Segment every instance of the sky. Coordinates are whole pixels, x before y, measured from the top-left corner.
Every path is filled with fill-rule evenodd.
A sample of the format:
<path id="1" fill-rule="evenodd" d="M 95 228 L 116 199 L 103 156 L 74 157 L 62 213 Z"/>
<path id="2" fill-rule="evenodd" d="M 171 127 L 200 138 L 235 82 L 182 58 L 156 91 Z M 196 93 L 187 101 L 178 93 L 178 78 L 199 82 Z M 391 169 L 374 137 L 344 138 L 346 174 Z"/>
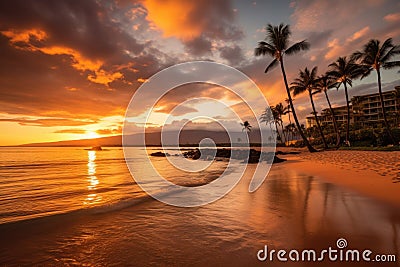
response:
<path id="1" fill-rule="evenodd" d="M 120 134 L 124 120 L 124 115 L 130 100 L 140 86 L 159 71 L 176 64 L 197 60 L 203 60 L 226 64 L 238 69 L 251 78 L 258 86 L 271 106 L 283 101 L 287 98 L 279 68 L 264 75 L 264 70 L 272 58 L 254 56 L 254 48 L 265 36 L 265 26 L 269 23 L 276 25 L 282 23 L 289 24 L 292 31 L 291 41 L 295 42 L 307 39 L 311 45 L 310 50 L 286 58 L 285 63 L 289 81 L 293 80 L 301 69 L 317 66 L 320 74 L 326 71 L 330 63 L 361 48 L 371 38 L 383 40 L 392 37 L 395 44 L 400 44 L 400 2 L 396 0 L 342 0 L 266 1 L 200 0 L 196 1 L 178 0 L 157 1 L 153 0 L 76 1 L 70 0 L 0 1 L 0 145 L 14 145 L 28 143 L 101 137 Z M 173 129 L 175 125 L 206 129 L 215 129 L 215 120 L 222 120 L 231 128 L 241 130 L 239 122 L 224 108 L 213 110 L 212 99 L 221 100 L 243 120 L 248 120 L 255 126 L 257 118 L 244 111 L 242 100 L 221 87 L 204 84 L 193 84 L 174 89 L 160 100 L 153 112 L 152 120 L 148 122 L 149 130 L 157 130 L 165 124 Z M 350 96 L 376 92 L 376 77 L 373 72 L 369 77 L 355 83 L 349 91 Z M 400 83 L 398 70 L 385 70 L 382 75 L 383 90 L 391 90 Z M 301 121 L 311 112 L 308 96 L 304 94 L 295 97 L 295 106 Z M 345 103 L 343 89 L 329 92 L 333 105 L 338 106 Z M 319 111 L 328 106 L 322 94 L 316 96 L 316 106 Z M 143 115 L 148 107 L 137 105 L 137 124 L 143 123 Z M 257 117 L 266 108 L 261 100 L 253 105 Z M 211 120 L 189 121 L 194 117 L 205 112 L 210 116 Z M 171 113 L 180 104 L 179 112 Z M 203 98 L 196 101 L 187 101 L 199 97 Z"/>

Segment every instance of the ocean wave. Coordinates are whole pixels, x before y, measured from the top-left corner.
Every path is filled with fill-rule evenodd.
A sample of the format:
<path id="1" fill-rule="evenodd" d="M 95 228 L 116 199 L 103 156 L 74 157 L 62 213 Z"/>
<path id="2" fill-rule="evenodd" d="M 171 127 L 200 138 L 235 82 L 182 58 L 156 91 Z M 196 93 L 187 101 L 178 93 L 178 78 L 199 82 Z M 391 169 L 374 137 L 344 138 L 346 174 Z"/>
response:
<path id="1" fill-rule="evenodd" d="M 5 221 L 2 223 L 0 223 L 0 227 L 6 225 L 10 225 L 25 224 L 31 222 L 41 222 L 45 223 L 49 220 L 54 220 L 61 219 L 66 217 L 83 216 L 87 216 L 99 214 L 110 213 L 133 207 L 142 203 L 149 201 L 155 201 L 153 197 L 144 193 L 141 195 L 136 195 L 135 197 L 119 199 L 119 200 L 91 205 L 77 209 L 72 210 L 47 212 L 37 213 L 32 212 L 28 214 L 16 211 L 4 213 L 0 214 L 0 221 Z M 177 193 L 182 191 L 180 190 L 165 190 L 160 192 L 155 196 L 167 195 Z M 11 216 L 9 220 L 5 217 Z"/>

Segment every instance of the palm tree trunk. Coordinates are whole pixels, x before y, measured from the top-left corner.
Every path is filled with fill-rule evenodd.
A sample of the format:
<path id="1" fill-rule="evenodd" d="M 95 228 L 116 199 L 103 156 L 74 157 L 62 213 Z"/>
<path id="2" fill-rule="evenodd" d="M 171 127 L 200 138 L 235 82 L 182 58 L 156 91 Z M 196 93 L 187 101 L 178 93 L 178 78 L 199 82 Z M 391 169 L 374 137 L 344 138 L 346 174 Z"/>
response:
<path id="1" fill-rule="evenodd" d="M 326 98 L 331 114 L 334 127 L 335 132 L 337 137 L 336 148 L 339 148 L 341 140 L 340 135 L 338 128 L 337 122 L 335 116 L 334 111 L 332 107 L 326 90 L 324 90 L 324 91 Z"/>
<path id="2" fill-rule="evenodd" d="M 314 103 L 311 91 L 309 91 L 309 95 L 312 106 L 313 111 L 314 115 L 320 135 L 322 139 L 324 146 L 325 149 L 328 149 L 328 146 L 323 133 L 320 123 L 318 119 L 317 114 Z"/>
<path id="3" fill-rule="evenodd" d="M 277 134 L 277 136 L 281 143 L 282 143 L 282 139 L 279 132 L 277 125 L 278 123 L 275 122 L 275 126 Z"/>
<path id="4" fill-rule="evenodd" d="M 301 127 L 296 114 L 291 96 L 291 94 L 289 88 L 283 62 L 283 56 L 280 61 L 280 65 L 284 81 L 285 86 L 287 93 L 289 101 L 292 111 L 295 122 L 299 132 L 302 138 L 304 143 L 307 147 L 310 153 L 311 152 L 317 152 L 317 150 L 316 149 L 312 147 L 301 128 Z"/>
<path id="5" fill-rule="evenodd" d="M 381 77 L 379 68 L 377 68 L 376 71 L 377 71 L 378 81 L 378 86 L 380 99 L 382 111 L 384 122 L 385 126 L 390 138 L 393 145 L 396 143 L 395 139 L 393 135 L 387 120 L 384 104 L 384 102 L 381 85 Z"/>
<path id="6" fill-rule="evenodd" d="M 283 124 L 283 120 L 281 123 L 281 128 L 282 136 L 284 137 L 284 141 L 282 138 L 282 141 L 285 145 L 286 143 L 286 138 L 287 140 L 286 135 L 284 131 Z"/>
<path id="7" fill-rule="evenodd" d="M 346 134 L 345 138 L 346 140 L 346 144 L 350 146 L 349 139 L 349 135 L 350 119 L 350 108 L 349 103 L 348 92 L 346 82 L 343 82 L 345 90 L 346 103 L 347 107 L 347 117 Z"/>

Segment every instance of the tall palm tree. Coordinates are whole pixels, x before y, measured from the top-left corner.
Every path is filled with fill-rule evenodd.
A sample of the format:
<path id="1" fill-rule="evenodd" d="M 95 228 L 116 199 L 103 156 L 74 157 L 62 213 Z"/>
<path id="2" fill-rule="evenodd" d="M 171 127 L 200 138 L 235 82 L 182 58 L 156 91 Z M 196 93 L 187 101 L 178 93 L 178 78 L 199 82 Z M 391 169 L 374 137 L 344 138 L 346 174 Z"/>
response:
<path id="1" fill-rule="evenodd" d="M 242 131 L 247 130 L 245 131 L 250 132 L 252 127 L 248 121 L 244 121 L 243 123 L 240 123 L 243 127 Z"/>
<path id="2" fill-rule="evenodd" d="M 347 113 L 346 134 L 345 139 L 347 145 L 350 145 L 349 141 L 350 113 L 350 109 L 347 85 L 352 86 L 352 81 L 357 78 L 361 76 L 362 70 L 359 65 L 356 64 L 353 58 L 347 59 L 347 57 L 340 57 L 328 66 L 332 69 L 328 73 L 328 75 L 334 78 L 337 82 L 338 89 L 343 84 L 345 91 L 346 102 L 347 108 Z"/>
<path id="3" fill-rule="evenodd" d="M 352 56 L 353 59 L 357 60 L 364 69 L 364 72 L 361 79 L 371 74 L 372 71 L 375 70 L 377 74 L 377 80 L 381 106 L 383 117 L 384 123 L 387 131 L 390 137 L 392 144 L 396 143 L 395 137 L 393 135 L 389 124 L 387 120 L 387 116 L 384 105 L 384 101 L 382 92 L 381 79 L 381 68 L 386 69 L 391 69 L 395 67 L 400 67 L 400 61 L 391 61 L 395 55 L 400 54 L 400 45 L 392 45 L 392 39 L 388 37 L 381 46 L 380 40 L 371 39 L 368 43 L 364 45 L 363 50 L 355 52 Z"/>
<path id="4" fill-rule="evenodd" d="M 326 98 L 330 111 L 334 128 L 337 138 L 336 147 L 339 147 L 341 142 L 340 138 L 340 134 L 337 123 L 333 108 L 332 108 L 330 100 L 328 96 L 328 90 L 333 89 L 331 88 L 336 88 L 337 84 L 337 82 L 331 77 L 327 74 L 324 74 L 318 78 L 318 83 L 317 81 L 316 87 L 323 92 Z"/>
<path id="5" fill-rule="evenodd" d="M 299 73 L 299 78 L 296 78 L 291 84 L 290 88 L 293 92 L 294 96 L 302 93 L 307 91 L 309 95 L 312 106 L 313 112 L 319 132 L 326 150 L 328 147 L 325 137 L 323 133 L 322 128 L 319 122 L 313 99 L 313 95 L 317 93 L 322 92 L 316 87 L 317 81 L 317 67 L 313 67 L 311 71 L 306 67 L 303 72 L 301 69 Z"/>
<path id="6" fill-rule="evenodd" d="M 282 138 L 279 132 L 277 125 L 281 123 L 281 120 L 274 106 L 270 106 L 272 107 L 267 107 L 262 114 L 261 113 L 260 120 L 261 122 L 265 122 L 269 126 L 272 133 L 275 131 L 276 135 L 277 135 L 276 140 L 278 140 L 281 142 L 282 142 Z M 275 127 L 275 129 L 273 131 L 272 125 L 276 126 Z"/>
<path id="7" fill-rule="evenodd" d="M 282 137 L 283 135 L 284 139 L 282 139 L 283 144 L 284 143 L 286 143 L 286 136 L 284 134 L 283 121 L 282 116 L 286 114 L 286 108 L 282 103 L 278 103 L 274 108 L 276 112 L 276 114 L 279 118 L 279 122 L 280 122 Z"/>
<path id="8" fill-rule="evenodd" d="M 286 140 L 290 141 L 291 139 L 292 141 L 293 137 L 294 127 L 293 129 L 294 124 L 290 124 L 292 123 L 288 124 L 285 127 L 285 131 L 287 135 Z"/>
<path id="9" fill-rule="evenodd" d="M 275 123 L 275 118 L 272 109 L 272 107 L 267 107 L 261 115 L 260 117 L 260 121 L 266 123 L 266 125 L 269 125 L 271 132 L 273 132 L 272 125 L 273 124 Z"/>
<path id="10" fill-rule="evenodd" d="M 309 43 L 305 40 L 298 42 L 294 44 L 289 47 L 289 38 L 291 34 L 290 30 L 289 25 L 280 24 L 279 26 L 275 26 L 268 24 L 266 28 L 267 33 L 264 41 L 259 42 L 257 47 L 255 49 L 255 56 L 263 56 L 267 55 L 274 58 L 265 70 L 265 74 L 272 68 L 280 64 L 282 74 L 286 90 L 291 108 L 296 125 L 302 138 L 304 143 L 307 147 L 310 152 L 317 152 L 311 145 L 306 137 L 303 130 L 302 130 L 295 111 L 288 83 L 284 66 L 284 55 L 292 55 L 301 51 L 309 49 Z"/>
<path id="11" fill-rule="evenodd" d="M 285 99 L 286 105 L 287 103 L 285 115 L 287 114 L 288 115 L 289 123 L 290 124 L 292 124 L 290 113 L 292 112 L 291 109 L 290 105 L 289 100 L 288 98 Z"/>

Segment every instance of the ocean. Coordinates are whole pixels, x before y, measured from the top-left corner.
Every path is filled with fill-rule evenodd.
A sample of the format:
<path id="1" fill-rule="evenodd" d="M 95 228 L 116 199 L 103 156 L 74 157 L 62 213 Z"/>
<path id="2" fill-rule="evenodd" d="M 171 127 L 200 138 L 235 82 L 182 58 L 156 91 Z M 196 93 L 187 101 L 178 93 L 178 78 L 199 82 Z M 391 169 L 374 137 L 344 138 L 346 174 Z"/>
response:
<path id="1" fill-rule="evenodd" d="M 98 211 L 117 209 L 145 200 L 149 197 L 135 182 L 126 165 L 122 148 L 105 148 L 101 151 L 88 150 L 82 147 L 5 147 L 0 149 L 0 224 L 5 223 L 73 212 L 89 210 L 93 212 Z M 214 162 L 207 170 L 200 173 L 191 172 L 189 176 L 184 172 L 180 172 L 169 164 L 165 159 L 152 157 L 152 162 L 160 172 L 172 182 L 181 185 L 192 186 L 205 183 L 209 180 L 215 179 L 226 164 L 225 162 Z M 160 148 L 150 148 L 146 149 L 131 147 L 129 155 L 129 160 L 139 167 L 147 154 L 160 150 Z M 165 151 L 172 154 L 178 152 L 172 149 Z"/>
<path id="2" fill-rule="evenodd" d="M 266 245 L 271 249 L 290 249 L 313 248 L 319 250 L 335 246 L 338 239 L 346 239 L 349 248 L 370 249 L 375 253 L 399 255 L 400 239 L 400 220 L 398 208 L 391 207 L 306 174 L 299 173 L 291 168 L 289 163 L 280 163 L 273 166 L 267 178 L 258 190 L 253 193 L 248 192 L 249 181 L 255 166 L 250 164 L 239 184 L 224 197 L 208 205 L 192 208 L 174 207 L 155 200 L 142 191 L 132 178 L 125 163 L 122 148 L 107 148 L 103 151 L 88 151 L 83 148 L 0 148 L 0 266 L 271 266 L 271 262 L 259 262 L 256 253 Z M 204 172 L 190 175 L 179 172 L 169 164 L 167 158 L 153 158 L 153 162 L 173 182 L 190 186 L 216 178 L 227 165 L 224 161 L 215 162 Z M 377 266 L 360 262 L 334 262 L 324 261 L 324 266 Z M 272 266 L 316 266 L 309 262 L 275 262 Z M 130 158 L 140 165 L 143 155 L 150 152 L 133 147 L 138 156 Z M 394 263 L 386 263 L 378 266 L 399 266 Z"/>

